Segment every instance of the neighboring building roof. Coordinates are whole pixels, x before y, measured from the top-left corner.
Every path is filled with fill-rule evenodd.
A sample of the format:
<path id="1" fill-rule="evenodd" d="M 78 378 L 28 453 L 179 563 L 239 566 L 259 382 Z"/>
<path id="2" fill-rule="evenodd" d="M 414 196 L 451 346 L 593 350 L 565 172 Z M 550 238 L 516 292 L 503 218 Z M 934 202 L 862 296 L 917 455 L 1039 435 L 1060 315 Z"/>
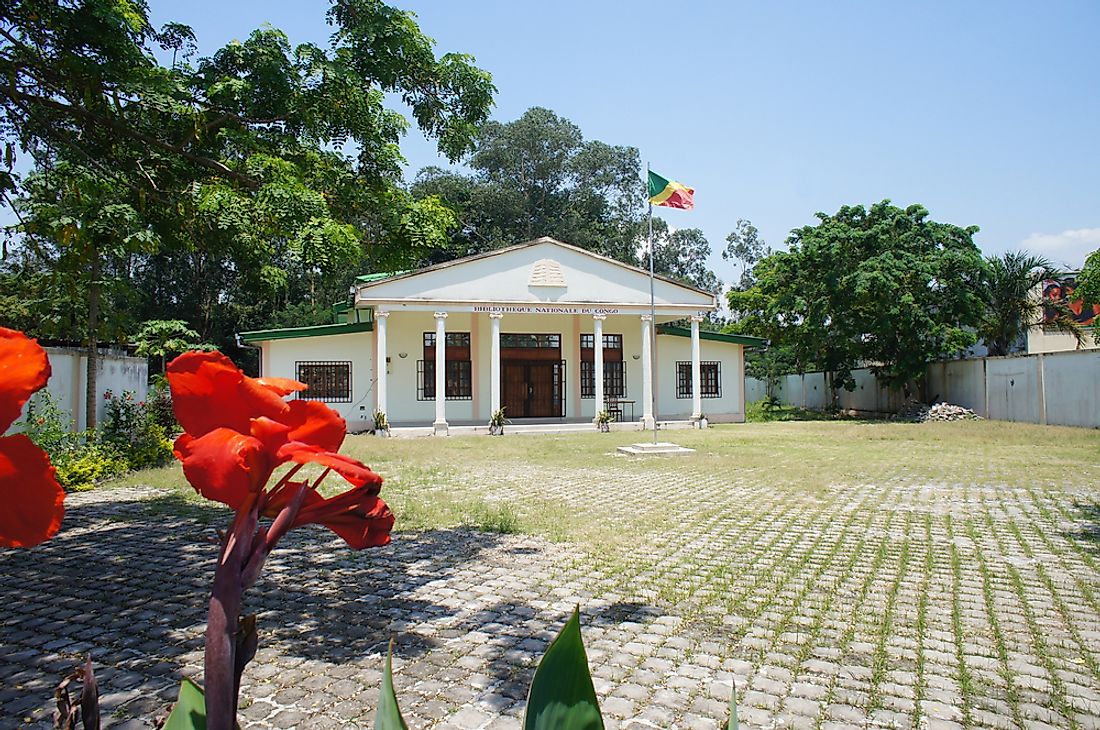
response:
<path id="1" fill-rule="evenodd" d="M 340 335 L 373 331 L 373 322 L 367 322 L 345 323 L 289 328 L 272 329 L 241 332 L 239 336 L 240 340 L 247 343 L 286 339 Z"/>
<path id="2" fill-rule="evenodd" d="M 767 343 L 766 339 L 749 336 L 724 333 L 704 330 L 700 330 L 700 339 L 743 345 L 751 348 L 762 347 Z M 691 338 L 691 328 L 664 324 L 657 324 L 656 329 L 658 335 L 668 335 Z"/>

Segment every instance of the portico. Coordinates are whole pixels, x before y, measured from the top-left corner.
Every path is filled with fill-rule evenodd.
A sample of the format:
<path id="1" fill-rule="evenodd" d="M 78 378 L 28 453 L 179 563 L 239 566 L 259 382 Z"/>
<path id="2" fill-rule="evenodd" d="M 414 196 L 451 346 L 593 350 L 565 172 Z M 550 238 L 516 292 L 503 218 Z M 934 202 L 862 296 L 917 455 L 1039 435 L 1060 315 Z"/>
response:
<path id="1" fill-rule="evenodd" d="M 421 425 L 442 436 L 453 426 L 484 424 L 500 408 L 511 422 L 591 423 L 605 409 L 618 421 L 648 428 L 661 419 L 699 420 L 705 413 L 709 421 L 743 420 L 743 349 L 757 340 L 700 332 L 700 322 L 718 306 L 713 295 L 672 280 L 657 278 L 650 312 L 648 272 L 548 238 L 540 240 L 391 277 L 374 277 L 356 286 L 348 322 L 370 323 L 369 332 L 342 330 L 339 323 L 309 337 L 296 338 L 281 330 L 242 333 L 242 338 L 263 348 L 263 374 L 297 377 L 303 373 L 316 379 L 309 392 L 345 413 L 351 431 L 368 422 L 373 411 L 382 411 L 394 427 Z M 340 360 L 321 360 L 320 350 L 343 353 Z"/>

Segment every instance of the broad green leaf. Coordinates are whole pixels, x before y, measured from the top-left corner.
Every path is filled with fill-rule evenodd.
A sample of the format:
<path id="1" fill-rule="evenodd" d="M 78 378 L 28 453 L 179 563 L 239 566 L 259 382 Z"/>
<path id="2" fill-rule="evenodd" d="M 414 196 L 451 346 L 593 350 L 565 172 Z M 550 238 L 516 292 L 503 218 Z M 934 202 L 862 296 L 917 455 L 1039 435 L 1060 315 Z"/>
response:
<path id="1" fill-rule="evenodd" d="M 734 681 L 731 688 L 730 709 L 730 715 L 727 730 L 739 730 L 739 722 L 737 708 L 737 697 L 736 684 Z"/>
<path id="2" fill-rule="evenodd" d="M 573 614 L 560 633 L 550 645 L 536 670 L 529 693 L 523 730 L 603 730 L 604 727 L 591 677 L 580 631 L 579 610 L 575 609 Z"/>
<path id="3" fill-rule="evenodd" d="M 204 695 L 202 689 L 189 679 L 184 679 L 181 683 L 179 697 L 162 730 L 206 730 L 206 712 Z"/>
<path id="4" fill-rule="evenodd" d="M 408 730 L 400 712 L 395 694 L 392 678 L 392 655 L 393 643 L 391 639 L 382 680 L 379 703 L 376 716 L 375 730 Z"/>

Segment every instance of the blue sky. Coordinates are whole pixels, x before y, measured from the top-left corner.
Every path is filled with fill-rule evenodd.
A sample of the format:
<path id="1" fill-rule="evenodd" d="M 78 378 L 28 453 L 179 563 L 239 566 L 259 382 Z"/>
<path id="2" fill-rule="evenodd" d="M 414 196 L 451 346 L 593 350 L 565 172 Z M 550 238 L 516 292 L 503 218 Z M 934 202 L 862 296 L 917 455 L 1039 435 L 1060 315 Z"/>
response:
<path id="1" fill-rule="evenodd" d="M 1096 49 L 1100 2 L 1072 2 L 759 2 L 633 3 L 409 0 L 392 3 L 417 13 L 421 27 L 438 41 L 438 51 L 472 53 L 498 86 L 494 118 L 508 122 L 532 106 L 545 106 L 578 124 L 588 138 L 637 147 L 656 171 L 696 188 L 696 211 L 665 213 L 672 226 L 702 228 L 717 251 L 738 218 L 751 219 L 772 246 L 780 245 L 791 228 L 814 223 L 814 213 L 889 198 L 899 205 L 922 202 L 936 220 L 982 227 L 976 240 L 986 254 L 1024 247 L 1075 268 L 1100 242 L 1100 53 Z M 204 54 L 266 22 L 287 32 L 292 42 L 327 42 L 326 2 L 195 1 L 186 3 L 151 0 L 154 22 L 174 20 L 194 26 Z M 413 131 L 403 146 L 411 174 L 426 164 L 441 164 L 431 144 Z M 725 280 L 733 273 L 715 256 L 715 267 Z"/>

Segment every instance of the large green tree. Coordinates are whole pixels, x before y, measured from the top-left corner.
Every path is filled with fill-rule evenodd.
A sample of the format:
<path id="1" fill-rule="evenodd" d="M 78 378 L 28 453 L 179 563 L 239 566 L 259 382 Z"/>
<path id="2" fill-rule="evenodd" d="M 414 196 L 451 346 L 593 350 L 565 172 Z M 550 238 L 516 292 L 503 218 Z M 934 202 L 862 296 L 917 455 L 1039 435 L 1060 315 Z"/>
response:
<path id="1" fill-rule="evenodd" d="M 903 388 L 922 375 L 929 362 L 958 353 L 976 341 L 974 333 L 984 309 L 980 288 L 985 265 L 971 236 L 978 230 L 929 220 L 928 211 L 918 204 L 902 209 L 883 201 L 871 206 L 844 206 L 834 215 L 818 214 L 819 224 L 794 230 L 788 240 L 789 251 L 773 253 L 755 265 L 756 284 L 748 291 L 730 293 L 730 308 L 743 315 L 757 318 L 763 329 L 790 346 L 800 369 L 819 368 L 827 372 L 834 395 L 840 387 L 852 388 L 851 370 L 866 363 L 889 385 Z"/>
<path id="2" fill-rule="evenodd" d="M 637 149 L 585 139 L 579 127 L 547 109 L 535 107 L 510 123 L 490 122 L 482 125 L 476 149 L 466 163 L 472 172 L 466 173 L 431 167 L 420 170 L 411 189 L 417 198 L 437 196 L 457 212 L 461 223 L 448 250 L 439 257 L 458 257 L 547 235 L 631 263 L 637 262 L 637 245 L 643 233 L 644 192 Z"/>
<path id="3" fill-rule="evenodd" d="M 723 283 L 709 267 L 709 260 L 712 250 L 710 244 L 702 230 L 698 228 L 669 230 L 667 223 L 661 219 L 653 219 L 654 267 L 655 272 L 684 282 L 697 288 L 719 295 L 723 288 Z"/>
<path id="4" fill-rule="evenodd" d="M 401 98 L 422 132 L 437 139 L 440 152 L 454 161 L 471 151 L 477 131 L 488 117 L 493 89 L 489 75 L 460 54 L 435 55 L 432 41 L 421 32 L 410 14 L 374 0 L 334 0 L 327 17 L 334 30 L 327 48 L 312 44 L 290 45 L 282 31 L 267 27 L 192 63 L 195 36 L 188 27 L 171 23 L 158 30 L 150 25 L 145 3 L 134 0 L 21 0 L 0 6 L 0 135 L 7 146 L 7 170 L 0 180 L 5 199 L 22 198 L 27 209 L 43 203 L 14 160 L 20 150 L 39 174 L 50 175 L 65 165 L 114 189 L 112 202 L 129 207 L 159 240 L 159 250 L 130 260 L 126 278 L 141 297 L 137 319 L 185 319 L 207 340 L 228 347 L 239 324 L 269 318 L 280 308 L 323 299 L 326 307 L 360 267 L 387 268 L 423 259 L 431 249 L 446 244 L 457 219 L 436 197 L 415 198 L 402 186 L 399 141 L 411 123 L 384 104 L 388 94 Z M 29 286 L 54 270 L 48 258 L 24 256 L 11 278 Z"/>
<path id="5" fill-rule="evenodd" d="M 84 316 L 72 322 L 75 331 L 88 342 L 85 403 L 88 428 L 96 426 L 96 388 L 98 365 L 98 343 L 101 333 L 115 339 L 125 326 L 119 319 L 126 306 L 103 307 L 111 303 L 110 294 L 117 291 L 119 279 L 125 276 L 131 261 L 137 256 L 154 252 L 160 240 L 134 207 L 127 203 L 111 180 L 87 168 L 62 162 L 49 172 L 38 172 L 27 179 L 27 196 L 18 201 L 16 209 L 20 216 L 27 246 L 51 274 L 51 284 L 70 298 L 81 303 Z"/>

